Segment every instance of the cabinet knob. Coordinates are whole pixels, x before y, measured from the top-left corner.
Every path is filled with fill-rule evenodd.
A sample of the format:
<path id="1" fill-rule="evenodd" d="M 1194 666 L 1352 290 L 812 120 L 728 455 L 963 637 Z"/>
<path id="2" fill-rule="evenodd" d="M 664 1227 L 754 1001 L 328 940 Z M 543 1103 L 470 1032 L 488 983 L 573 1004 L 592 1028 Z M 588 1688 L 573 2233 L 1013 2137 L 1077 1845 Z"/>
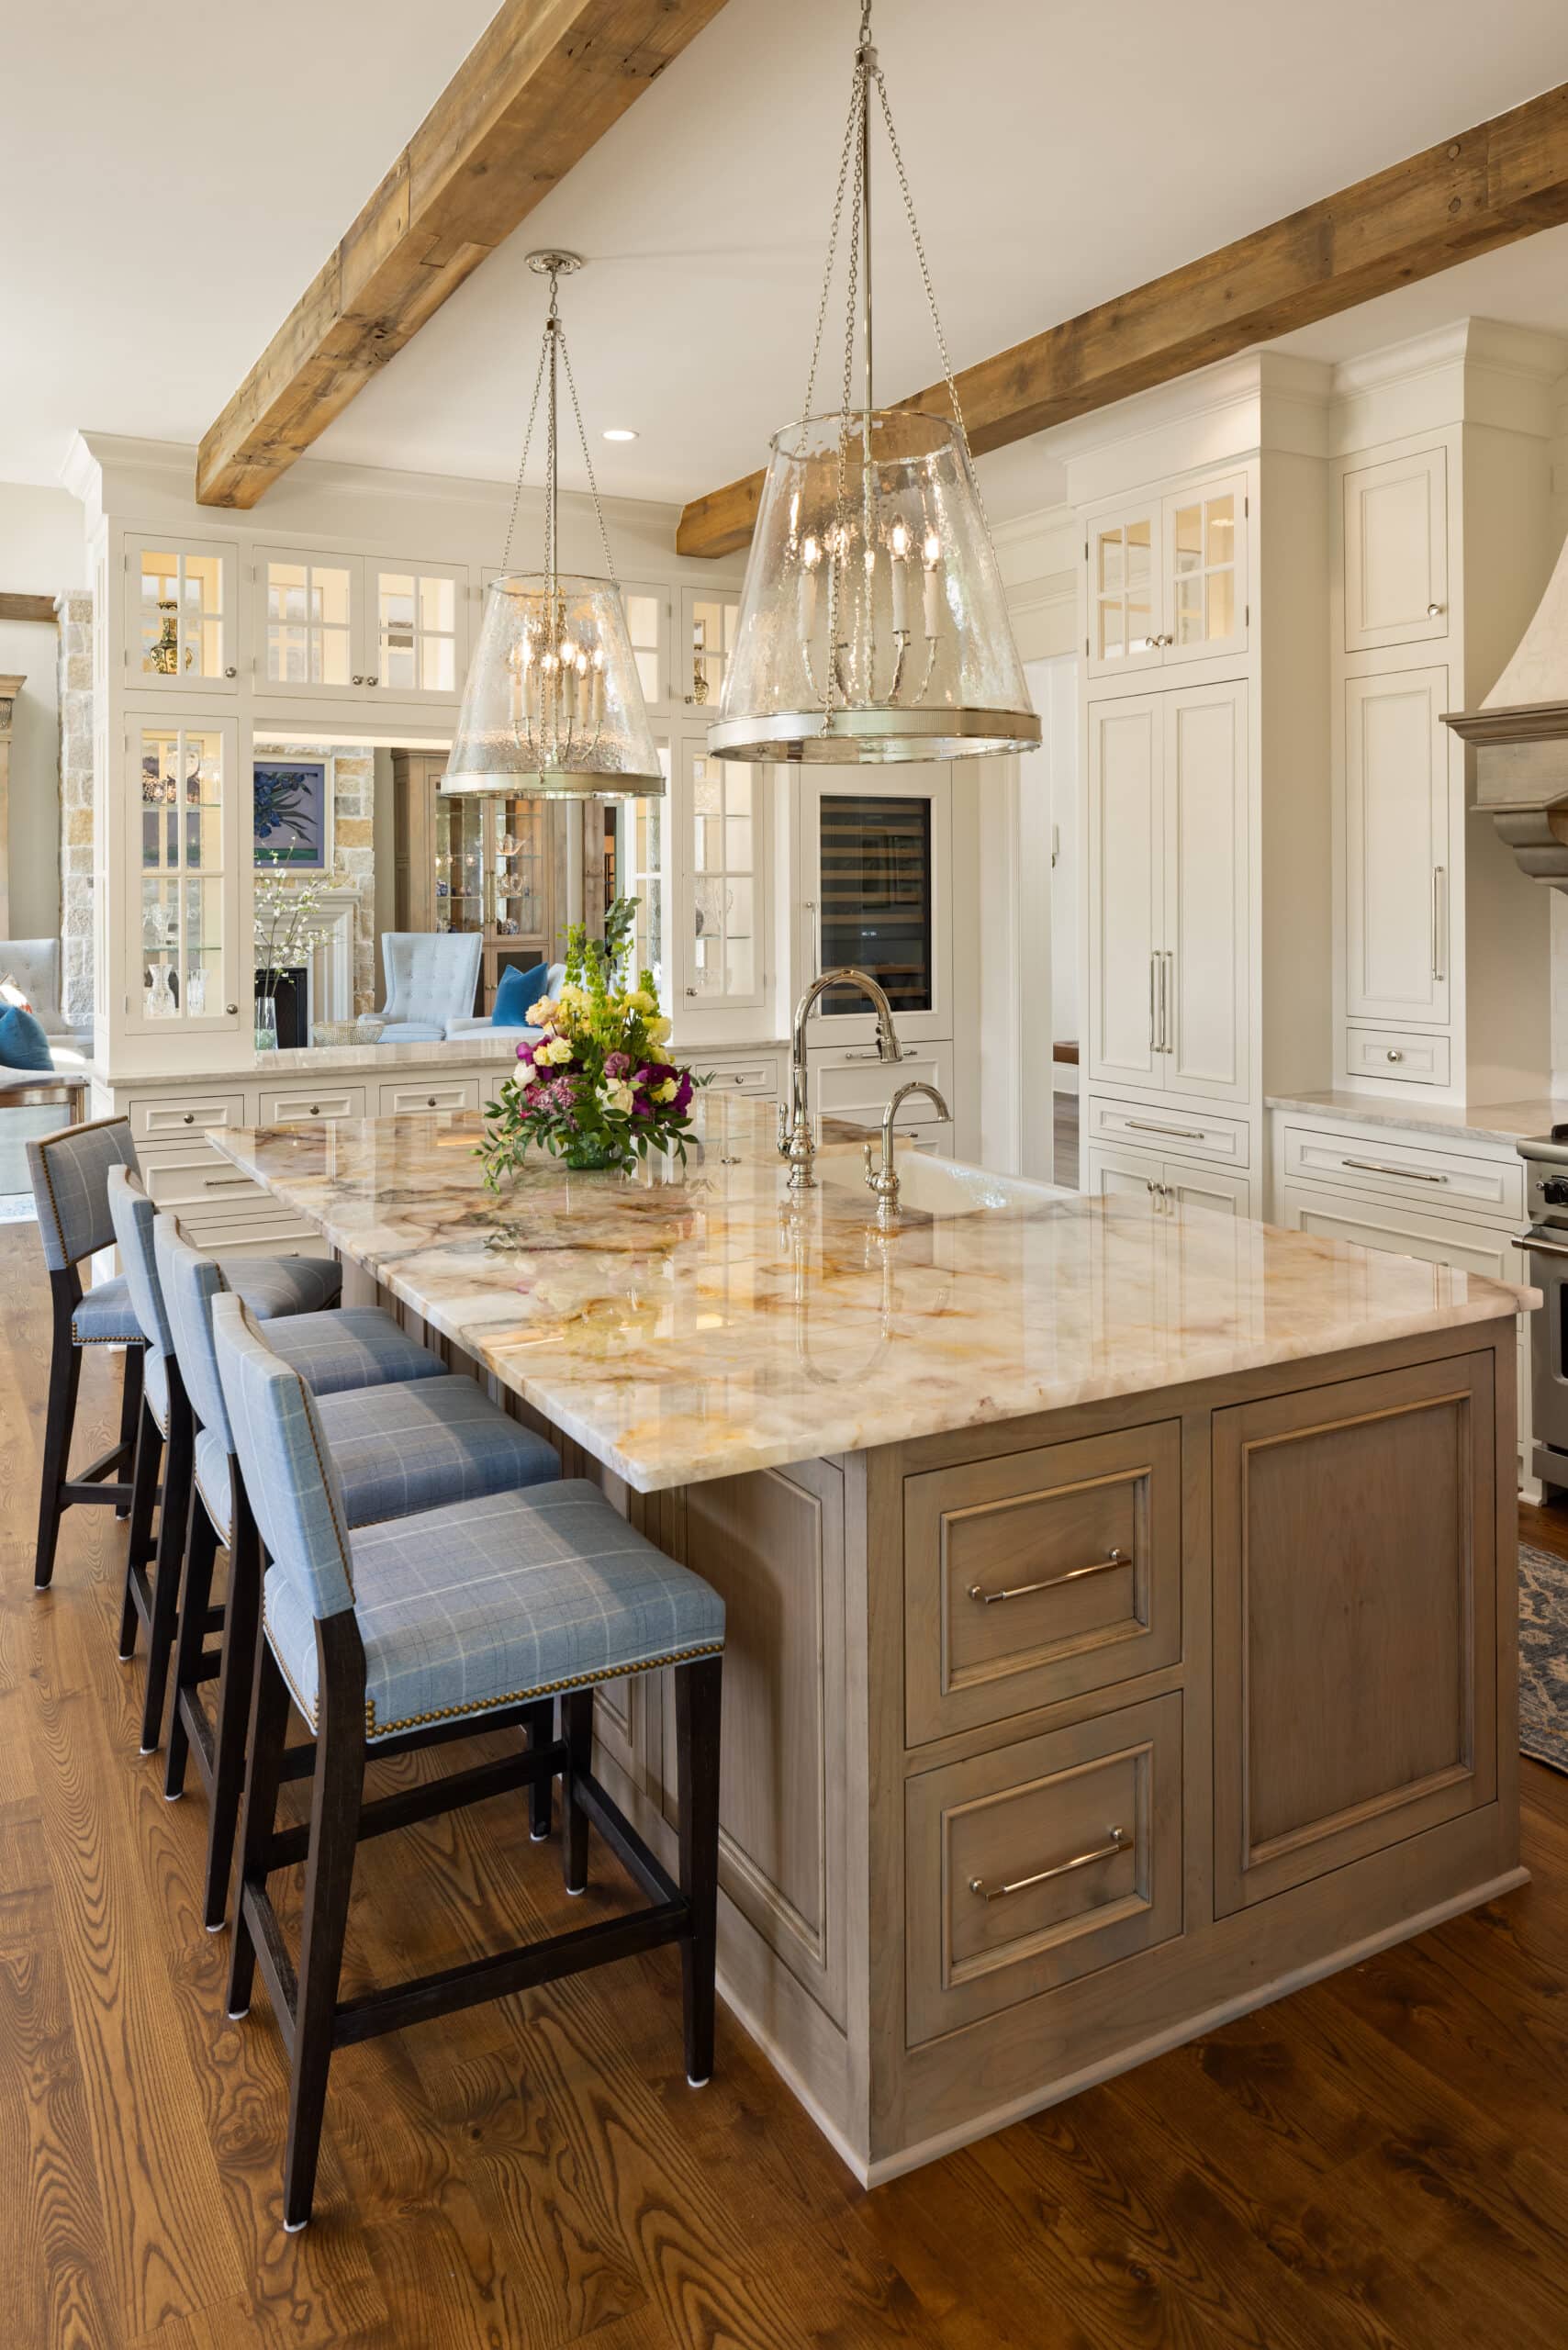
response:
<path id="1" fill-rule="evenodd" d="M 1401 1049 L 1391 1047 L 1386 1051 L 1386 1058 L 1389 1063 L 1398 1063 L 1403 1060 L 1404 1055 Z"/>
<path id="2" fill-rule="evenodd" d="M 1427 612 L 1428 617 L 1437 617 L 1442 614 L 1444 608 L 1440 603 L 1433 601 L 1427 606 Z"/>
<path id="3" fill-rule="evenodd" d="M 183 1119 L 183 1123 L 190 1125 L 195 1123 L 195 1113 L 185 1113 Z"/>
<path id="4" fill-rule="evenodd" d="M 378 678 L 376 675 L 366 674 L 362 682 L 368 687 L 375 687 L 378 683 Z"/>
<path id="5" fill-rule="evenodd" d="M 229 1015 L 237 1014 L 239 1007 L 237 1002 L 230 1002 L 225 1006 L 226 1012 Z"/>
<path id="6" fill-rule="evenodd" d="M 320 1114 L 319 1106 L 317 1102 L 309 1104 L 309 1113 L 314 1116 Z"/>
<path id="7" fill-rule="evenodd" d="M 225 678 L 233 679 L 238 677 L 238 669 L 236 666 L 230 665 L 225 667 L 224 673 Z"/>
<path id="8" fill-rule="evenodd" d="M 428 1106 L 433 1109 L 437 1106 L 437 1097 L 433 1096 L 427 1097 Z"/>

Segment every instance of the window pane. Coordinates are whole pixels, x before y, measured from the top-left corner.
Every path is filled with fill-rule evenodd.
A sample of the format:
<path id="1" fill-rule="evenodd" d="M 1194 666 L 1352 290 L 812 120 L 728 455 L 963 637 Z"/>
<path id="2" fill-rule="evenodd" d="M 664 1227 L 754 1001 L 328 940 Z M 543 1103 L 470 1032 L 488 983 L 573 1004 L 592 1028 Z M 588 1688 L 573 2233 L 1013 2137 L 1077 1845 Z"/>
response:
<path id="1" fill-rule="evenodd" d="M 1128 526 L 1126 533 L 1126 574 L 1129 588 L 1145 585 L 1150 576 L 1152 566 L 1152 520 L 1145 519 Z"/>
<path id="2" fill-rule="evenodd" d="M 1235 556 L 1234 522 L 1234 497 L 1228 494 L 1209 502 L 1205 509 L 1207 536 L 1205 560 L 1210 565 L 1232 564 Z"/>
<path id="3" fill-rule="evenodd" d="M 415 583 L 413 576 L 384 574 L 379 576 L 380 610 L 383 620 L 397 618 L 413 623 Z"/>
<path id="4" fill-rule="evenodd" d="M 1207 593 L 1206 634 L 1210 639 L 1218 640 L 1231 635 L 1234 626 L 1234 574 L 1229 568 L 1208 575 L 1204 583 Z"/>
<path id="5" fill-rule="evenodd" d="M 1102 658 L 1118 657 L 1124 653 L 1124 618 L 1120 601 L 1103 601 L 1099 604 L 1099 650 Z"/>
<path id="6" fill-rule="evenodd" d="M 419 582 L 419 613 L 421 629 L 451 634 L 455 627 L 454 583 L 449 579 L 421 576 Z"/>
<path id="7" fill-rule="evenodd" d="M 1203 509 L 1201 505 L 1178 509 L 1175 517 L 1173 540 L 1174 565 L 1178 575 L 1199 568 L 1203 560 Z"/>
<path id="8" fill-rule="evenodd" d="M 311 616 L 324 625 L 347 629 L 350 621 L 350 576 L 346 569 L 311 565 Z"/>
<path id="9" fill-rule="evenodd" d="M 304 565 L 269 561 L 267 567 L 267 610 L 269 619 L 303 619 L 305 614 L 306 573 Z"/>
<path id="10" fill-rule="evenodd" d="M 338 685 L 347 684 L 349 680 L 349 636 L 346 629 L 324 628 L 313 635 L 312 655 L 313 660 L 312 676 L 315 682 Z"/>
<path id="11" fill-rule="evenodd" d="M 750 938 L 754 929 L 754 884 L 750 878 L 731 877 L 726 895 L 725 921 L 726 934 L 731 938 Z"/>
<path id="12" fill-rule="evenodd" d="M 1182 578 L 1176 584 L 1176 634 L 1178 643 L 1184 645 L 1201 642 L 1203 635 L 1203 600 L 1204 580 L 1200 577 Z"/>
<path id="13" fill-rule="evenodd" d="M 752 805 L 752 778 L 750 768 L 739 763 L 727 763 L 722 769 L 727 811 L 732 815 L 749 814 Z"/>
<path id="14" fill-rule="evenodd" d="M 753 942 L 748 938 L 737 938 L 732 935 L 726 939 L 725 958 L 725 981 L 727 992 L 736 996 L 752 991 L 754 987 L 755 953 Z"/>
<path id="15" fill-rule="evenodd" d="M 661 699 L 658 655 L 655 651 L 635 650 L 634 656 L 640 687 L 645 701 L 653 702 Z"/>
<path id="16" fill-rule="evenodd" d="M 1099 537 L 1099 587 L 1102 591 L 1119 595 L 1124 586 L 1124 561 L 1121 532 L 1104 532 Z"/>
<path id="17" fill-rule="evenodd" d="M 725 862 L 728 871 L 748 873 L 752 870 L 752 822 L 749 816 L 731 816 L 725 825 Z"/>
<path id="18" fill-rule="evenodd" d="M 420 645 L 421 684 L 426 690 L 451 691 L 454 689 L 454 644 L 452 637 L 423 637 Z"/>
<path id="19" fill-rule="evenodd" d="M 651 648 L 656 656 L 658 632 L 659 606 L 656 599 L 648 595 L 630 594 L 625 599 L 626 618 L 630 640 L 634 648 Z"/>
<path id="20" fill-rule="evenodd" d="M 722 783 L 717 765 L 704 758 L 699 758 L 693 761 L 693 805 L 698 813 L 722 813 Z"/>

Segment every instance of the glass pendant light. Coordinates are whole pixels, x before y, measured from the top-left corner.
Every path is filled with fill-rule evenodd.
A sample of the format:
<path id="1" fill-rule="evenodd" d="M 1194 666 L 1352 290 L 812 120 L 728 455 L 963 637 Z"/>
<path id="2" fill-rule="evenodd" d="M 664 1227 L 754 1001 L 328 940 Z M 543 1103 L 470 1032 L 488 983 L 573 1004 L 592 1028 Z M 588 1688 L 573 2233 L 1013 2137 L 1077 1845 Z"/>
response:
<path id="1" fill-rule="evenodd" d="M 870 28 L 870 0 L 863 0 L 854 76 L 803 418 L 773 439 L 743 592 L 735 650 L 726 668 L 719 716 L 707 735 L 710 753 L 736 760 L 850 763 L 944 760 L 1034 748 L 1041 739 L 1012 632 L 920 234 Z M 873 404 L 869 107 L 873 84 L 884 120 L 940 353 L 952 417 Z M 842 397 L 836 414 L 811 412 L 847 186 L 849 233 Z M 862 364 L 859 400 L 854 397 L 857 283 Z"/>
<path id="2" fill-rule="evenodd" d="M 487 588 L 482 623 L 440 790 L 447 796 L 532 796 L 566 800 L 659 797 L 666 788 L 642 695 L 559 312 L 558 280 L 582 267 L 578 257 L 559 252 L 530 254 L 529 268 L 551 280 L 549 307 L 500 576 Z M 607 577 L 564 573 L 558 564 L 558 375 L 564 368 L 604 552 Z M 543 569 L 532 573 L 510 571 L 510 554 L 532 434 L 546 378 L 547 471 L 543 523 Z"/>

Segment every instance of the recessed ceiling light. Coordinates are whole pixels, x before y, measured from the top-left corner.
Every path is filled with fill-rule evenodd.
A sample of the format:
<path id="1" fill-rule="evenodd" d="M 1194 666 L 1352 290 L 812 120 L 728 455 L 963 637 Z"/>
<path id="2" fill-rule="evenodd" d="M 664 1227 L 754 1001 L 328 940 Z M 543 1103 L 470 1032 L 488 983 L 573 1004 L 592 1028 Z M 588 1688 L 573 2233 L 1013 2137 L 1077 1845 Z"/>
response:
<path id="1" fill-rule="evenodd" d="M 616 442 L 628 442 L 635 441 L 639 436 L 636 431 L 627 428 L 606 428 L 602 436 L 606 441 Z"/>

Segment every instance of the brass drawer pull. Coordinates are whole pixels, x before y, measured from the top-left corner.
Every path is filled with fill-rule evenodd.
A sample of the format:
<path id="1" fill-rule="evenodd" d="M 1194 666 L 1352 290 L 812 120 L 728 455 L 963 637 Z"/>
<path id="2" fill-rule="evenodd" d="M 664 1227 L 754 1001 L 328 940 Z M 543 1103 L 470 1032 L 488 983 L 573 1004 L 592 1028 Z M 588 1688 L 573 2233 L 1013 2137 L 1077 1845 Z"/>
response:
<path id="1" fill-rule="evenodd" d="M 995 1886 L 988 1886 L 982 1878 L 973 1877 L 969 1880 L 969 1890 L 987 1902 L 1036 1886 L 1114 1856 L 1129 1847 L 1131 1841 L 1121 1828 L 1114 1826 L 1109 1831 L 1109 1841 L 1103 1845 L 1021 1879 Z"/>
<path id="2" fill-rule="evenodd" d="M 228 1188 L 251 1187 L 252 1179 L 242 1176 L 228 1178 L 204 1178 L 205 1188 Z"/>
<path id="3" fill-rule="evenodd" d="M 968 1596 L 987 1606 L 1022 1596 L 1030 1595 L 1130 1563 L 1126 1554 L 1114 1548 L 1104 1559 L 1068 1571 L 1060 1574 L 1024 1586 L 1016 1586 L 988 1593 L 978 1584 L 968 1586 Z"/>
<path id="4" fill-rule="evenodd" d="M 1128 1119 L 1125 1122 L 1127 1129 L 1180 1138 L 1202 1140 L 1206 1139 L 1205 1130 L 1181 1128 L 1134 1119 Z"/>
<path id="5" fill-rule="evenodd" d="M 1370 1171 L 1439 1185 L 1446 1184 L 1449 1179 L 1446 1174 L 1416 1170 L 1386 1163 L 1367 1161 L 1347 1158 L 1341 1161 L 1344 1167 L 1361 1171 Z"/>

